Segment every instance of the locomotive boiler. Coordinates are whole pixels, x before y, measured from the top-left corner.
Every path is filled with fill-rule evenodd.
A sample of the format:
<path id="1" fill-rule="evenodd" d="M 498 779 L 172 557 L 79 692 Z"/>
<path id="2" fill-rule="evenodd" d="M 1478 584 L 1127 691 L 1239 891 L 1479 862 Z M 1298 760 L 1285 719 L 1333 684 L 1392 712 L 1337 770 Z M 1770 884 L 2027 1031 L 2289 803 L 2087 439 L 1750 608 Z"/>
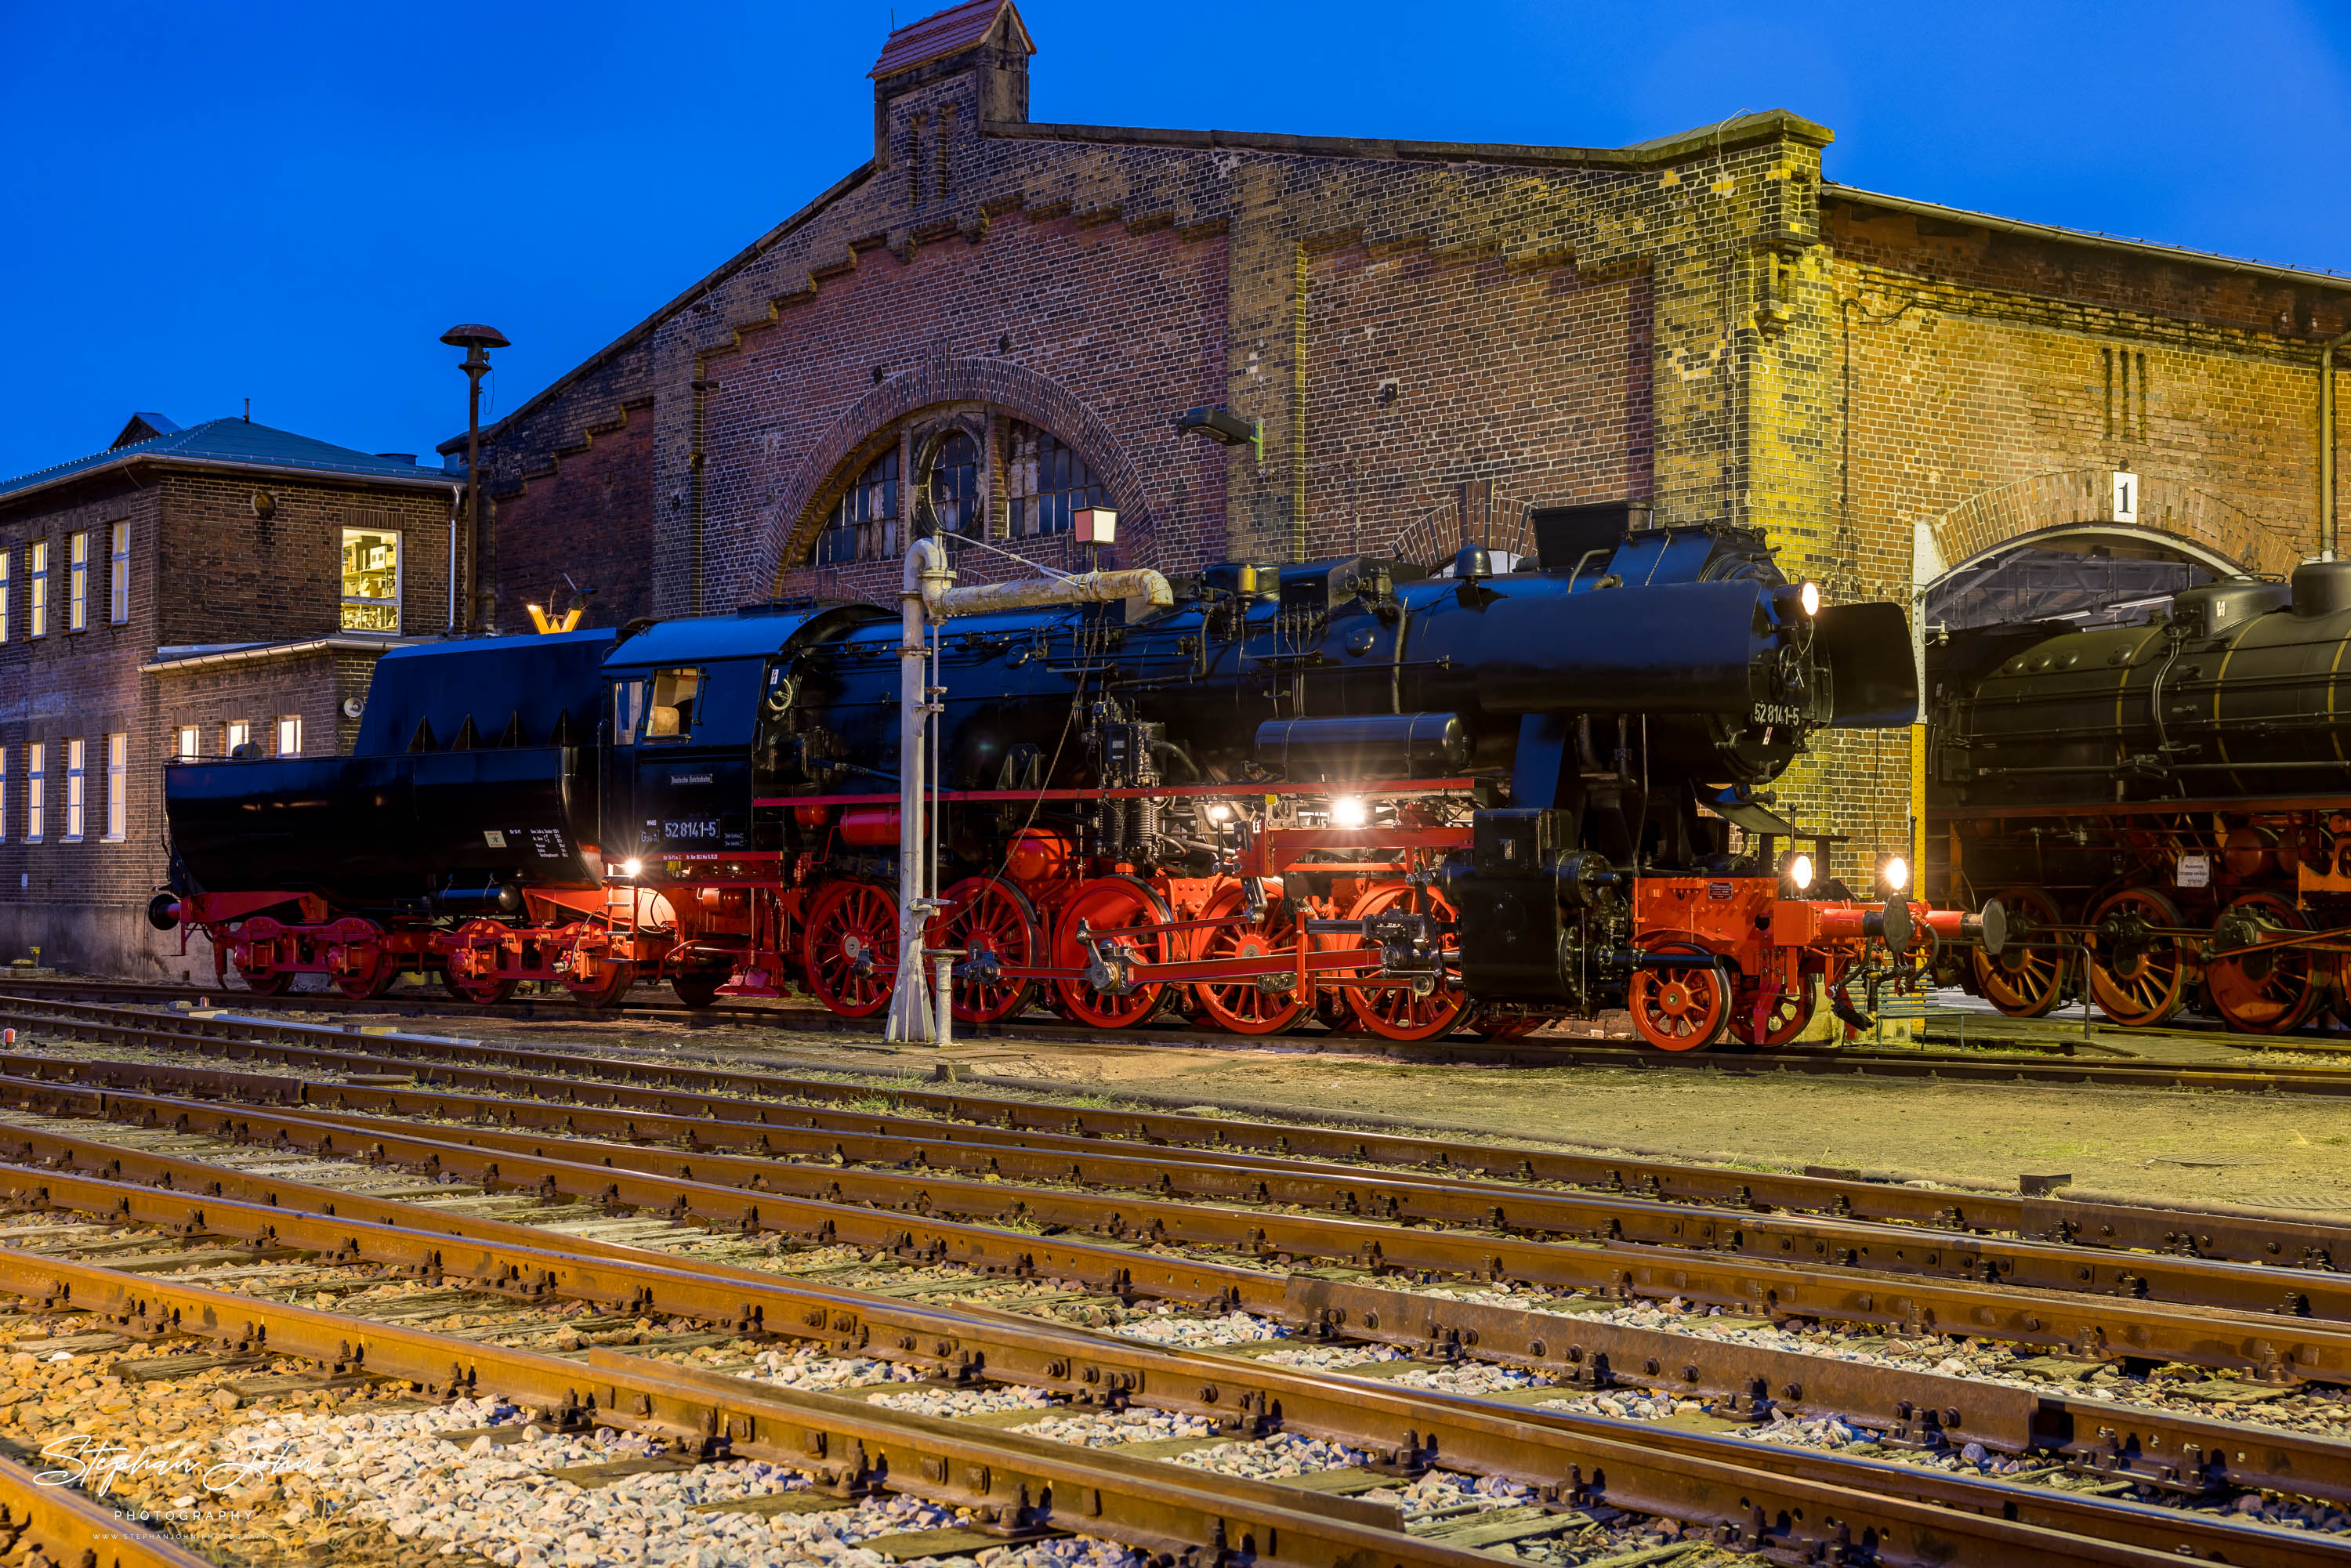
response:
<path id="1" fill-rule="evenodd" d="M 1823 988 L 1913 982 L 1928 947 L 1976 934 L 1976 919 L 1891 896 L 1879 905 L 1820 895 L 1812 867 L 1834 833 L 1802 834 L 1757 797 L 1824 727 L 1907 724 L 1917 706 L 1898 605 L 1822 606 L 1813 587 L 1785 580 L 1759 534 L 1720 525 L 1649 527 L 1638 507 L 1537 513 L 1537 554 L 1515 563 L 1470 546 L 1439 568 L 1369 556 L 1286 565 L 1227 561 L 1116 602 L 986 611 L 928 623 L 925 690 L 937 737 L 902 778 L 901 618 L 870 604 L 796 602 L 563 637 L 460 641 L 386 656 L 350 759 L 174 765 L 165 789 L 177 855 L 155 919 L 193 925 L 258 988 L 319 971 L 358 996 L 420 967 L 476 1001 L 536 978 L 608 1002 L 638 979 L 665 977 L 688 1002 L 799 988 L 852 1018 L 887 1007 L 907 929 L 951 964 L 951 1009 L 969 1024 L 998 1023 L 1034 1007 L 1106 1029 L 1175 1016 L 1256 1034 L 1317 1022 L 1404 1039 L 1522 1031 L 1552 1016 L 1627 1006 L 1644 1037 L 1668 1049 L 1792 1039 Z M 901 881 L 927 889 L 925 925 L 901 922 Z"/>
<path id="2" fill-rule="evenodd" d="M 1944 840 L 1944 874 L 1953 896 L 1997 890 L 2018 931 L 2000 956 L 1974 955 L 1967 980 L 2007 1012 L 2044 1014 L 2082 991 L 2114 1022 L 2149 1026 L 2192 1006 L 2251 1033 L 2294 1030 L 2342 997 L 2351 922 L 2351 562 L 2306 562 L 2285 582 L 2233 578 L 2179 593 L 2147 622 L 2058 632 L 2010 631 L 1986 642 L 1938 704 L 1932 761 L 1940 802 L 1928 815 Z"/>

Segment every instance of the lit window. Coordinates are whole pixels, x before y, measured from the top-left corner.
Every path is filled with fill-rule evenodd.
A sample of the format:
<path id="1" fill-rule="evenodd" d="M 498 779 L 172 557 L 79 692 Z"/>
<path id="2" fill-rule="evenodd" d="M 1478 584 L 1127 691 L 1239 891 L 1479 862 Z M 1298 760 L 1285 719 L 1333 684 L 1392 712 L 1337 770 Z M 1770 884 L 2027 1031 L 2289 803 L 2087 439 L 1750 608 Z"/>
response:
<path id="1" fill-rule="evenodd" d="M 202 757 L 202 748 L 199 726 L 189 725 L 179 727 L 177 733 L 176 756 L 183 760 L 194 761 Z"/>
<path id="2" fill-rule="evenodd" d="M 224 754 L 234 758 L 240 748 L 251 742 L 252 727 L 250 721 L 235 721 L 226 724 L 225 733 Z"/>
<path id="3" fill-rule="evenodd" d="M 397 633 L 400 629 L 400 536 L 395 532 L 374 529 L 342 529 L 341 598 L 341 628 Z"/>
<path id="4" fill-rule="evenodd" d="M 0 746 L 0 841 L 5 841 L 6 837 L 7 811 L 8 762 L 7 748 Z"/>
<path id="5" fill-rule="evenodd" d="M 126 836 L 127 816 L 126 770 L 127 759 L 127 733 L 116 732 L 105 736 L 107 784 L 106 839 L 110 841 L 122 841 Z"/>
<path id="6" fill-rule="evenodd" d="M 302 721 L 300 716 L 284 716 L 277 720 L 277 753 L 282 757 L 298 756 L 301 750 Z"/>
<path id="7" fill-rule="evenodd" d="M 126 521 L 111 524 L 110 556 L 110 622 L 116 624 L 127 623 L 130 617 L 130 524 Z"/>
<path id="8" fill-rule="evenodd" d="M 69 535 L 69 573 L 68 631 L 78 632 L 87 629 L 89 549 L 89 537 L 87 531 L 78 531 Z"/>
<path id="9" fill-rule="evenodd" d="M 895 521 L 898 511 L 899 457 L 894 445 L 873 461 L 852 485 L 833 508 L 817 541 L 814 559 L 819 565 L 862 559 L 889 558 L 896 553 Z"/>
<path id="10" fill-rule="evenodd" d="M 47 629 L 48 544 L 45 539 L 31 544 L 30 589 L 30 636 L 36 638 L 46 635 Z"/>
<path id="11" fill-rule="evenodd" d="M 9 637 L 9 615 L 13 595 L 10 579 L 14 548 L 0 549 L 0 643 L 5 643 Z"/>
<path id="12" fill-rule="evenodd" d="M 646 711 L 643 736 L 648 739 L 683 739 L 692 732 L 701 673 L 696 667 L 655 671 L 650 704 Z"/>
<path id="13" fill-rule="evenodd" d="M 45 821 L 45 743 L 30 743 L 27 747 L 28 764 L 27 815 L 26 840 L 38 842 L 44 838 Z"/>
<path id="14" fill-rule="evenodd" d="M 78 737 L 67 739 L 67 763 L 66 841 L 78 842 L 83 838 L 84 789 L 84 739 Z"/>

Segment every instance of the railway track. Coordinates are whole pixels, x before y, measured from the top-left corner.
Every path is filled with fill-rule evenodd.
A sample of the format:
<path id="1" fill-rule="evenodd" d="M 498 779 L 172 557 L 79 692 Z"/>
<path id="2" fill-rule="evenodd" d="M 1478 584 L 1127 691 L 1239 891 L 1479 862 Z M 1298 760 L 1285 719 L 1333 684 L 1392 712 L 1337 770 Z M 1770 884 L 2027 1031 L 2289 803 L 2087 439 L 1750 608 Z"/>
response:
<path id="1" fill-rule="evenodd" d="M 2292 1384 L 2351 1382 L 2350 1312 L 2325 1266 L 2351 1237 L 2324 1226 L 1789 1176 L 909 1090 L 877 1113 L 841 1083 L 496 1049 L 426 1038 L 45 1004 L 39 1036 L 97 1035 L 114 1056 L 18 1050 L 0 1059 L 5 1186 L 22 1212 L 90 1214 L 219 1269 L 259 1258 L 402 1279 L 523 1307 L 558 1303 L 898 1362 L 957 1390 L 1018 1386 L 1097 1414 L 1132 1404 L 1211 1424 L 1228 1443 L 1306 1438 L 1364 1456 L 1371 1478 L 1449 1476 L 1520 1490 L 1507 1519 L 1470 1521 L 1539 1548 L 1623 1516 L 1669 1522 L 1676 1538 L 1802 1558 L 1866 1551 L 1883 1562 L 1966 1560 L 2136 1561 L 2151 1552 L 2241 1562 L 2308 1561 L 2331 1537 L 2284 1538 L 2195 1510 L 2240 1490 L 2351 1505 L 2351 1452 L 2341 1441 L 2169 1408 L 1812 1352 L 1782 1331 L 1829 1322 L 1883 1335 L 2019 1342 L 2139 1370 L 2160 1359 Z M 0 1249 L 0 1287 L 56 1312 L 97 1312 L 133 1341 L 192 1335 L 434 1391 L 528 1402 L 558 1428 L 592 1423 L 658 1441 L 678 1464 L 794 1461 L 843 1495 L 877 1488 L 974 1511 L 1004 1541 L 1066 1528 L 1148 1552 L 1246 1540 L 1270 1561 L 1456 1562 L 1468 1552 L 1376 1511 L 1299 1512 L 1299 1490 L 1204 1489 L 1156 1464 L 882 1416 L 602 1353 L 582 1365 L 184 1284 L 169 1260 L 30 1259 Z M 1472 1392 L 1132 1343 L 1020 1312 L 795 1280 L 773 1268 L 847 1252 L 862 1269 L 1176 1312 L 1178 1322 L 1241 1315 L 1346 1362 L 1524 1379 Z M 1715 1430 L 1683 1430 L 1571 1407 L 1628 1387 L 1672 1406 L 1703 1405 Z M 1875 1435 L 1870 1457 L 1754 1442 L 1753 1430 L 1834 1417 Z M 1708 1338 L 1687 1313 L 1628 1322 L 1638 1301 L 1750 1312 L 1771 1340 Z M 1905 1462 L 1968 1447 L 2028 1466 L 2026 1482 Z M 637 1228 L 625 1241 L 545 1229 L 582 1218 Z M 2050 1475 L 2135 1496 L 2127 1501 L 2034 1483 Z M 2183 1237 L 2203 1258 L 2123 1249 Z"/>
<path id="2" fill-rule="evenodd" d="M 1677 1055 L 1639 1046 L 1554 1038 L 1515 1041 L 1457 1040 L 1412 1044 L 1350 1035 L 1333 1038 L 1341 1047 L 1411 1062 L 1595 1068 L 1750 1075 L 1888 1078 L 1947 1082 L 2298 1094 L 2326 1098 L 2351 1097 L 2351 1070 L 2229 1061 L 2178 1063 L 2074 1057 L 2071 1041 L 2022 1042 L 2002 1040 L 1994 1049 L 1951 1051 L 1859 1046 L 1785 1048 L 1752 1054 L 1721 1051 Z M 256 998 L 190 988 L 59 980 L 31 989 L 22 981 L 7 982 L 16 1007 L 56 1011 L 99 996 L 164 1004 L 207 998 L 253 1009 L 256 1018 L 291 1009 L 369 1017 L 399 1016 L 593 1023 L 627 1020 L 834 1033 L 872 1033 L 875 1030 L 815 1009 L 757 1006 L 694 1009 L 638 1006 L 592 1010 L 562 999 L 510 1002 L 491 1008 L 432 1009 L 413 1001 L 351 1002 L 333 996 L 308 995 Z M 977 1039 L 1019 1038 L 1132 1050 L 1161 1045 L 1227 1050 L 1264 1047 L 1261 1038 L 1152 1030 L 1123 1031 L 1113 1035 L 1050 1021 L 1023 1019 L 1016 1030 L 997 1030 Z M 0 998 L 0 1016 L 17 1021 L 7 999 Z"/>

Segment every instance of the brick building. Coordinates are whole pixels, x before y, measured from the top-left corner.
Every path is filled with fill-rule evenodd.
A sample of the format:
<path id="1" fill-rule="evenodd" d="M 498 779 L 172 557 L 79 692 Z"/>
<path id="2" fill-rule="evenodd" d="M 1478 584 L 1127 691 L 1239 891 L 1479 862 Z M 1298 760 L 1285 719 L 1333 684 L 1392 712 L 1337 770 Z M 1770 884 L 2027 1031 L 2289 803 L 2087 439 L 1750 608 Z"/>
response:
<path id="1" fill-rule="evenodd" d="M 168 865 L 160 781 L 167 758 L 226 755 L 246 746 L 262 755 L 349 751 L 375 659 L 387 648 L 446 632 L 455 614 L 448 590 L 454 484 L 405 454 L 368 455 L 234 418 L 182 428 L 157 413 L 135 414 L 108 451 L 0 483 L 0 958 L 42 951 L 44 961 L 117 974 L 211 977 L 211 955 L 199 936 L 183 960 L 177 936 L 154 933 L 143 914 Z"/>
<path id="2" fill-rule="evenodd" d="M 496 425 L 484 459 L 495 508 L 483 578 L 504 631 L 569 572 L 599 587 L 592 622 L 712 612 L 783 593 L 892 594 L 911 507 L 1055 566 L 1069 561 L 1068 513 L 1089 499 L 1119 508 L 1126 562 L 1177 570 L 1228 556 L 1281 559 L 1358 549 L 1437 558 L 1469 527 L 1508 538 L 1526 507 L 1635 496 L 1668 521 L 1724 518 L 1769 529 L 1790 572 L 1820 578 L 1836 597 L 1898 597 L 2018 540 L 2063 549 L 2158 552 L 2266 570 L 2320 549 L 2319 346 L 2351 327 L 2347 280 L 2019 223 L 1849 189 L 1823 179 L 1827 128 L 1774 110 L 1622 149 L 1445 144 L 1040 123 L 1029 116 L 1031 38 L 1010 0 L 977 0 L 891 33 L 875 65 L 872 159 Z M 1794 776 L 1782 801 L 1876 848 L 1902 843 L 1914 810 L 1912 747 L 1898 734 L 1832 737 Z M 1204 402 L 1262 422 L 1262 450 L 1177 438 L 1170 416 Z M 2136 474 L 2144 505 L 2117 519 L 2109 474 Z"/>

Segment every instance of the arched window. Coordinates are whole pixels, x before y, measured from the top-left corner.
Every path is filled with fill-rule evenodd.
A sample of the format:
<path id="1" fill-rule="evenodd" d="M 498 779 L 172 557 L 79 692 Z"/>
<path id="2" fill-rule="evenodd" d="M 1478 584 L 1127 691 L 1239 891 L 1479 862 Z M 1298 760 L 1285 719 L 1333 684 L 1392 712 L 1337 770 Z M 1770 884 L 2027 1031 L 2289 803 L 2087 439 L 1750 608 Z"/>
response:
<path id="1" fill-rule="evenodd" d="M 806 564 L 818 567 L 897 558 L 916 526 L 935 526 L 943 533 L 983 538 L 990 528 L 1005 528 L 1016 538 L 1069 533 L 1075 511 L 1089 506 L 1116 507 L 1116 500 L 1074 449 L 1049 431 L 981 406 L 916 414 L 888 434 L 893 444 L 875 455 L 827 511 Z"/>
<path id="2" fill-rule="evenodd" d="M 886 557 L 896 554 L 896 519 L 898 513 L 899 454 L 894 444 L 870 464 L 840 498 L 819 537 L 814 554 L 814 563 L 821 565 Z"/>
<path id="3" fill-rule="evenodd" d="M 977 532 L 979 506 L 979 447 L 969 433 L 958 428 L 946 433 L 931 446 L 923 466 L 922 491 L 927 504 L 927 515 L 944 533 Z"/>
<path id="4" fill-rule="evenodd" d="M 1010 531 L 1014 537 L 1032 537 L 1070 531 L 1074 511 L 1089 506 L 1113 506 L 1109 491 L 1100 485 L 1077 453 L 1050 433 L 1018 422 L 1011 426 L 1012 453 L 1007 466 Z"/>

